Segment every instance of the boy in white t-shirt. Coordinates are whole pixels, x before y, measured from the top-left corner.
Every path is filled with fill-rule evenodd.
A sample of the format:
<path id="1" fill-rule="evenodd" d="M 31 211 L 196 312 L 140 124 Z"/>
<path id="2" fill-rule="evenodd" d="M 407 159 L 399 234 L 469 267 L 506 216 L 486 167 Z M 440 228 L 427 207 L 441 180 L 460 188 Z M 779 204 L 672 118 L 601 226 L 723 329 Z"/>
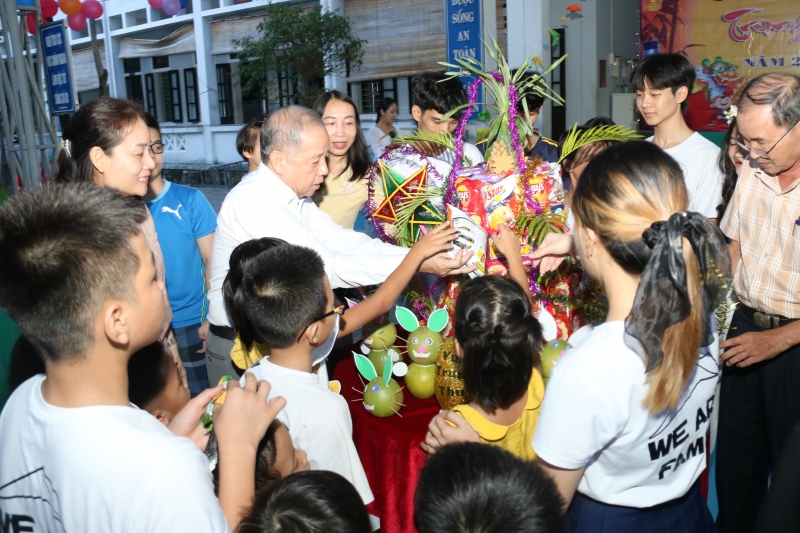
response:
<path id="1" fill-rule="evenodd" d="M 244 389 L 231 388 L 225 406 L 215 417 L 223 467 L 219 502 L 214 495 L 208 462 L 194 441 L 202 443 L 204 431 L 198 422 L 205 406 L 220 388 L 206 390 L 175 415 L 168 426 L 129 403 L 127 365 L 132 353 L 158 339 L 166 312 L 162 283 L 157 279 L 153 256 L 139 229 L 147 214 L 141 201 L 89 183 L 47 184 L 10 200 L 0 211 L 0 304 L 45 361 L 46 373 L 29 379 L 14 392 L 0 416 L 0 521 L 16 531 L 86 532 L 223 531 L 236 528 L 244 508 L 252 502 L 254 481 L 242 482 L 242 476 L 254 476 L 256 446 L 284 402 L 266 403 L 270 387 L 251 378 Z"/>
<path id="2" fill-rule="evenodd" d="M 447 79 L 444 72 L 424 73 L 415 78 L 411 91 L 412 108 L 411 113 L 418 126 L 418 131 L 437 133 L 454 132 L 457 126 L 460 112 L 446 119 L 442 116 L 449 111 L 468 102 L 466 91 L 462 82 L 458 78 Z M 417 142 L 412 146 L 427 157 L 441 178 L 445 180 L 453 168 L 455 153 L 451 150 L 430 142 Z M 463 145 L 463 152 L 471 164 L 475 165 L 484 162 L 483 156 L 476 146 L 466 142 Z M 429 174 L 428 179 L 435 181 L 434 177 Z M 443 184 L 434 183 L 437 187 Z"/>
<path id="3" fill-rule="evenodd" d="M 666 151 L 681 166 L 690 198 L 689 210 L 698 212 L 711 219 L 716 219 L 718 205 L 722 202 L 721 189 L 724 178 L 717 164 L 720 148 L 687 126 L 683 116 L 688 108 L 690 96 L 695 79 L 695 71 L 688 59 L 679 54 L 657 54 L 644 60 L 631 75 L 631 82 L 636 92 L 637 107 L 647 124 L 654 127 L 654 135 L 647 139 Z"/>

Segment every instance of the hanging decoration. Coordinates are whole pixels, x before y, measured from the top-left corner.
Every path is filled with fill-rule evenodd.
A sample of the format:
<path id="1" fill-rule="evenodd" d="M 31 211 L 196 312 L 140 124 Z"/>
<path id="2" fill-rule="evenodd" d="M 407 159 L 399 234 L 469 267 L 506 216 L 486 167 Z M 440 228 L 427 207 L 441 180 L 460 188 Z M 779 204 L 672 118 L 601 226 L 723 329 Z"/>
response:
<path id="1" fill-rule="evenodd" d="M 86 28 L 87 24 L 87 20 L 86 15 L 79 11 L 77 14 L 72 15 L 68 15 L 67 20 L 68 26 L 73 30 L 78 32 L 82 31 Z"/>
<path id="2" fill-rule="evenodd" d="M 86 18 L 95 20 L 101 18 L 103 13 L 103 7 L 98 0 L 85 0 L 82 5 L 81 13 L 85 15 Z"/>

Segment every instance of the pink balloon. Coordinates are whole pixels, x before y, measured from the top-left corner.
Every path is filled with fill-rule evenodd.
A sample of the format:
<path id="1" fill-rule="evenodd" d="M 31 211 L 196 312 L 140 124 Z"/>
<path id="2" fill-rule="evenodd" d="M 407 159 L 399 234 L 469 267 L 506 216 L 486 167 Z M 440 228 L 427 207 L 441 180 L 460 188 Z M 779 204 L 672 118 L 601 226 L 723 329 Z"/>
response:
<path id="1" fill-rule="evenodd" d="M 68 15 L 67 20 L 68 25 L 72 30 L 80 32 L 85 29 L 87 25 L 87 19 L 85 15 L 80 11 L 77 15 Z"/>
<path id="2" fill-rule="evenodd" d="M 36 15 L 33 13 L 31 13 L 26 16 L 27 27 L 29 32 L 30 33 L 35 35 L 37 30 L 37 26 Z"/>
<path id="3" fill-rule="evenodd" d="M 48 18 L 55 17 L 58 12 L 58 4 L 56 0 L 41 0 L 41 10 L 43 17 Z"/>
<path id="4" fill-rule="evenodd" d="M 181 8 L 180 5 L 180 0 L 163 0 L 162 8 L 167 15 L 172 16 L 177 15 Z"/>
<path id="5" fill-rule="evenodd" d="M 88 19 L 97 19 L 101 17 L 103 13 L 103 8 L 101 4 L 96 0 L 85 0 L 82 5 L 81 13 L 85 15 Z"/>
<path id="6" fill-rule="evenodd" d="M 163 4 L 162 0 L 148 0 L 150 6 L 154 8 L 155 9 L 162 9 Z"/>

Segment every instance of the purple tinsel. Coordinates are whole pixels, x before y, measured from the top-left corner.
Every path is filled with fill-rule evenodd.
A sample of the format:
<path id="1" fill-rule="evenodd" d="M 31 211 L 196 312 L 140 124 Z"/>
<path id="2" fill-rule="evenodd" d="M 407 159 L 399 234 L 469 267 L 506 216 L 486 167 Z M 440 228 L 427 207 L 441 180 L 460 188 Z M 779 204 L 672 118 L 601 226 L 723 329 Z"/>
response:
<path id="1" fill-rule="evenodd" d="M 525 169 L 525 157 L 523 148 L 520 144 L 520 136 L 516 120 L 517 112 L 518 95 L 516 86 L 510 83 L 508 92 L 509 94 L 509 107 L 508 128 L 511 141 L 511 148 L 516 155 L 519 173 L 524 173 Z"/>
<path id="2" fill-rule="evenodd" d="M 461 169 L 463 158 L 463 152 L 464 134 L 467 123 L 473 111 L 477 98 L 478 87 L 482 80 L 478 77 L 470 84 L 468 94 L 468 103 L 473 104 L 464 109 L 454 134 L 455 144 L 454 162 L 444 188 L 445 189 L 444 198 L 445 203 L 453 205 L 456 201 L 455 188 L 454 186 L 456 179 L 457 172 Z"/>

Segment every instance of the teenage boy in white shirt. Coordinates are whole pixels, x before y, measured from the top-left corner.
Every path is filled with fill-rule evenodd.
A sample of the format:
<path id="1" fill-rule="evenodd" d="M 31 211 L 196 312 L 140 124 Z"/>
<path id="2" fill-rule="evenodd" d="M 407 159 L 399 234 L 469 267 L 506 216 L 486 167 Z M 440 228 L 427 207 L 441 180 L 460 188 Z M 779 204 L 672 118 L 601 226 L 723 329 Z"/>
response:
<path id="1" fill-rule="evenodd" d="M 709 218 L 716 220 L 717 213 L 716 208 L 721 202 L 721 190 L 723 176 L 717 165 L 720 148 L 687 126 L 683 116 L 688 108 L 690 96 L 695 79 L 695 71 L 688 59 L 679 54 L 657 54 L 644 60 L 632 74 L 631 82 L 635 90 L 638 110 L 648 125 L 654 127 L 654 135 L 647 139 L 666 151 L 681 166 L 690 198 L 689 210 L 700 213 Z"/>
<path id="2" fill-rule="evenodd" d="M 139 228 L 147 215 L 141 200 L 87 183 L 49 184 L 9 200 L 0 213 L 0 304 L 45 361 L 46 373 L 29 379 L 14 392 L 0 416 L 0 522 L 18 531 L 84 532 L 88 533 L 173 531 L 224 532 L 237 527 L 244 509 L 253 501 L 256 446 L 285 402 L 282 398 L 268 403 L 269 385 L 250 377 L 243 388 L 231 387 L 224 407 L 213 417 L 220 450 L 220 479 L 219 502 L 215 496 L 207 459 L 193 441 L 203 443 L 205 431 L 198 422 L 209 400 L 221 391 L 220 386 L 201 393 L 173 418 L 169 427 L 129 402 L 127 364 L 133 352 L 159 339 L 166 311 L 162 282 L 157 278 L 153 256 Z"/>

